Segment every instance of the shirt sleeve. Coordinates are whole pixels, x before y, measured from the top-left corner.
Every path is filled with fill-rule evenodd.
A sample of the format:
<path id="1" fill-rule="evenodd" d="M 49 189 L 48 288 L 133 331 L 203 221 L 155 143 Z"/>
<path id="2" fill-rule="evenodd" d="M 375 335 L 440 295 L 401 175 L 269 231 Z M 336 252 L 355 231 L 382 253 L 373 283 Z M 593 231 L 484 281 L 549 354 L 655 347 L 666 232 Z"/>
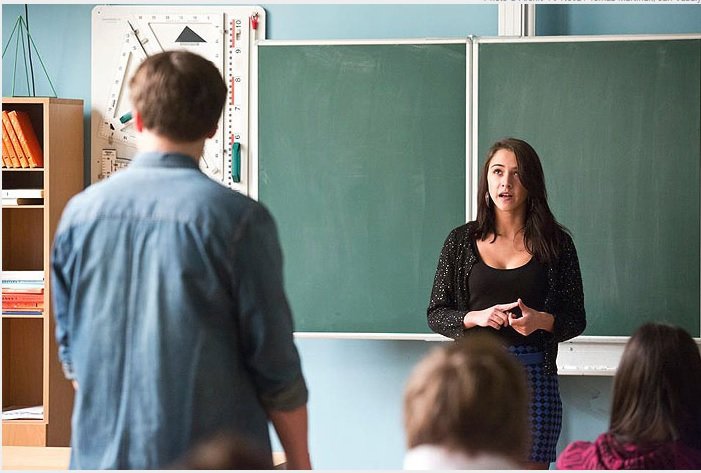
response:
<path id="1" fill-rule="evenodd" d="M 465 311 L 457 310 L 456 306 L 457 302 L 456 272 L 457 258 L 457 240 L 456 232 L 454 229 L 445 240 L 439 259 L 436 271 L 427 313 L 428 325 L 432 331 L 453 339 L 462 337 L 464 333 L 464 321 Z"/>
<path id="2" fill-rule="evenodd" d="M 236 246 L 235 255 L 238 278 L 235 290 L 239 306 L 239 319 L 244 360 L 253 377 L 260 402 L 268 410 L 291 410 L 306 404 L 308 396 L 307 386 L 301 370 L 300 358 L 293 339 L 293 323 L 291 311 L 284 291 L 282 265 L 282 254 L 274 221 L 268 211 L 257 203 L 249 213 L 243 225 L 241 239 Z"/>
<path id="3" fill-rule="evenodd" d="M 55 321 L 55 335 L 58 345 L 58 356 L 62 366 L 66 378 L 71 380 L 75 378 L 71 356 L 68 315 L 70 287 L 70 282 L 67 266 L 68 262 L 67 254 L 69 253 L 65 234 L 57 234 L 52 250 L 51 257 L 51 293 L 53 304 L 53 313 Z"/>
<path id="4" fill-rule="evenodd" d="M 583 332 L 586 327 L 586 321 L 582 280 L 578 258 L 575 246 L 570 236 L 566 235 L 562 251 L 559 258 L 559 266 L 557 286 L 557 304 L 554 311 L 554 318 L 553 341 L 557 343 L 576 337 Z"/>

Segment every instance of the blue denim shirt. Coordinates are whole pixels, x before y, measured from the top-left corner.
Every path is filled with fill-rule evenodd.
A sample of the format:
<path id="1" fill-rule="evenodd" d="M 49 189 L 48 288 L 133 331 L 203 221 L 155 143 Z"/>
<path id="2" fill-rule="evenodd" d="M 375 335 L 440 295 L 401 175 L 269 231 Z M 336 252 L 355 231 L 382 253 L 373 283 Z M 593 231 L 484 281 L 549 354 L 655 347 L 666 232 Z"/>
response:
<path id="1" fill-rule="evenodd" d="M 195 442 L 222 428 L 244 436 L 270 454 L 267 410 L 289 410 L 307 403 L 307 389 L 292 336 L 293 322 L 283 287 L 282 258 L 276 228 L 269 212 L 258 203 L 212 181 L 201 172 L 192 158 L 176 154 L 143 153 L 125 170 L 75 196 L 64 209 L 52 250 L 52 294 L 60 359 L 68 376 L 78 382 L 72 421 L 71 468 L 104 469 L 167 468 Z"/>

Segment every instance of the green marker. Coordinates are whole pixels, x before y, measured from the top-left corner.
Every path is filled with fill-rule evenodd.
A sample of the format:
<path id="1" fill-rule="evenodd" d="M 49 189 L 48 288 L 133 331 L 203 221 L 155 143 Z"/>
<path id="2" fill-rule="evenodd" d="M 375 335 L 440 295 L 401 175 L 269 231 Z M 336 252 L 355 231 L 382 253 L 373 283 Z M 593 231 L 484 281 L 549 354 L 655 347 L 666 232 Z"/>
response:
<path id="1" fill-rule="evenodd" d="M 124 124 L 131 120 L 133 118 L 131 110 L 120 117 L 119 120 L 122 124 Z"/>
<path id="2" fill-rule="evenodd" d="M 232 157 L 231 170 L 232 178 L 233 182 L 240 183 L 241 181 L 240 171 L 241 165 L 240 146 L 240 142 L 233 142 L 231 153 Z"/>

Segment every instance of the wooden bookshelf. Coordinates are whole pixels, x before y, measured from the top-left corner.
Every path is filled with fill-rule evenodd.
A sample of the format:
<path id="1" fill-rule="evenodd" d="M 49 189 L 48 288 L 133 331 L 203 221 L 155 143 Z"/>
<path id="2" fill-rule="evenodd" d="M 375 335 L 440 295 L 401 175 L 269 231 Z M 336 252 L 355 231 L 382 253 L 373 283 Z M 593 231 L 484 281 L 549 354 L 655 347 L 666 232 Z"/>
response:
<path id="1" fill-rule="evenodd" d="M 43 420 L 2 420 L 2 444 L 24 446 L 68 446 L 70 442 L 70 423 L 73 401 L 73 390 L 70 382 L 65 379 L 58 358 L 58 350 L 54 334 L 54 322 L 51 310 L 50 265 L 50 252 L 54 234 L 62 212 L 68 200 L 83 189 L 83 100 L 40 97 L 3 97 L 2 110 L 21 110 L 28 113 L 44 153 L 44 167 L 32 169 L 2 169 L 2 189 L 44 188 L 44 205 L 2 206 L 2 270 L 40 270 L 44 272 L 44 314 L 38 317 L 16 316 L 2 316 L 2 407 L 43 405 Z"/>

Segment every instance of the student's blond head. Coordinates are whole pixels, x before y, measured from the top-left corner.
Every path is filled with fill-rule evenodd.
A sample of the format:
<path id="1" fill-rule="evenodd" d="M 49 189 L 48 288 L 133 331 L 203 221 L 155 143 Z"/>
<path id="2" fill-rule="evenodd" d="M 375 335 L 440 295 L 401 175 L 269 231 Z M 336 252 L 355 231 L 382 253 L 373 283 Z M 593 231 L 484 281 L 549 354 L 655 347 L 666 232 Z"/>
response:
<path id="1" fill-rule="evenodd" d="M 144 128 L 175 142 L 191 142 L 205 137 L 216 127 L 226 99 L 227 88 L 217 67 L 211 62 L 196 54 L 185 51 L 167 51 L 149 57 L 141 63 L 130 81 L 130 97 L 133 108 L 141 114 Z"/>
<path id="2" fill-rule="evenodd" d="M 524 369 L 520 364 L 492 335 L 481 334 L 453 343 L 448 343 L 434 350 L 415 367 L 406 386 L 404 398 L 404 421 L 409 449 L 424 444 L 438 445 L 471 453 L 497 453 L 521 462 L 526 458 L 530 442 L 528 419 L 528 394 Z"/>

